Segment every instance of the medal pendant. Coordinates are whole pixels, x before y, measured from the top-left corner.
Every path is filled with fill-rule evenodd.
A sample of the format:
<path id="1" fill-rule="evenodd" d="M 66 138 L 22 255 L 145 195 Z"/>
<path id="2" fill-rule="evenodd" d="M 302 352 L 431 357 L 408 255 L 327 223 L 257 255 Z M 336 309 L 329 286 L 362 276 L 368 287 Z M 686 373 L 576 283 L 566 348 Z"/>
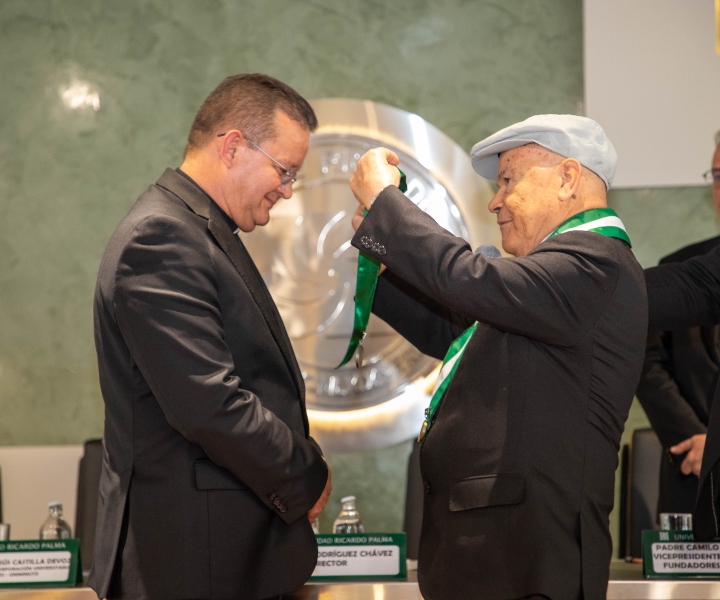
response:
<path id="1" fill-rule="evenodd" d="M 366 336 L 367 336 L 367 332 L 363 332 L 362 337 L 359 342 L 356 351 L 356 357 L 355 364 L 358 369 L 363 366 L 364 356 L 364 351 L 363 342 Z"/>
<path id="2" fill-rule="evenodd" d="M 428 422 L 426 419 L 423 423 L 420 433 L 418 437 L 418 442 L 422 442 L 426 436 L 428 427 Z"/>
<path id="3" fill-rule="evenodd" d="M 361 368 L 363 365 L 364 353 L 364 349 L 361 341 L 358 346 L 356 352 L 356 360 L 355 362 L 356 368 Z"/>

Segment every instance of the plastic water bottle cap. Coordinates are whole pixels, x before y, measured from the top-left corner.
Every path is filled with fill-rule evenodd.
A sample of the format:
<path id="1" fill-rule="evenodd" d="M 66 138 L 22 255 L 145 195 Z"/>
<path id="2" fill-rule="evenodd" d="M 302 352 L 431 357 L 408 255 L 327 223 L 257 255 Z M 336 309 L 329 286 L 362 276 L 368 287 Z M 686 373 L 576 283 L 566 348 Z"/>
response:
<path id="1" fill-rule="evenodd" d="M 347 496 L 342 498 L 341 499 L 341 503 L 345 504 L 344 503 L 353 501 L 357 500 L 355 496 Z"/>
<path id="2" fill-rule="evenodd" d="M 48 504 L 48 508 L 59 507 L 63 506 L 62 505 L 62 503 L 57 501 L 53 501 Z"/>

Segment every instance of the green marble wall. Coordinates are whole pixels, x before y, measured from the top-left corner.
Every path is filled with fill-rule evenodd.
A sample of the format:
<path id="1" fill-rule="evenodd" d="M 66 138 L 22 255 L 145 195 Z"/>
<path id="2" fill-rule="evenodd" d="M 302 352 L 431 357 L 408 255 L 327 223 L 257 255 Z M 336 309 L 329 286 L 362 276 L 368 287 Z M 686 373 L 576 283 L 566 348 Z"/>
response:
<path id="1" fill-rule="evenodd" d="M 92 339 L 91 301 L 97 267 L 107 238 L 134 200 L 166 167 L 179 165 L 185 136 L 195 110 L 206 94 L 228 73 L 264 71 L 288 82 L 309 98 L 338 96 L 368 98 L 416 112 L 445 131 L 465 148 L 498 128 L 540 112 L 582 112 L 582 23 L 581 0 L 396 0 L 392 2 L 337 0 L 125 0 L 116 3 L 93 0 L 1 0 L 0 5 L 0 379 L 0 445 L 76 443 L 101 434 L 103 416 Z M 684 243 L 713 234 L 718 228 L 709 194 L 703 189 L 614 191 L 610 200 L 626 221 L 642 265 L 653 265 L 659 256 Z M 399 529 L 401 521 L 405 464 L 409 444 L 377 451 L 328 458 L 335 471 L 335 495 L 322 526 L 327 529 L 341 495 L 356 492 L 369 529 Z M 63 105 L 58 91 L 75 79 L 88 81 L 98 89 L 100 109 L 71 111 Z M 644 414 L 634 407 L 631 422 L 643 424 Z"/>

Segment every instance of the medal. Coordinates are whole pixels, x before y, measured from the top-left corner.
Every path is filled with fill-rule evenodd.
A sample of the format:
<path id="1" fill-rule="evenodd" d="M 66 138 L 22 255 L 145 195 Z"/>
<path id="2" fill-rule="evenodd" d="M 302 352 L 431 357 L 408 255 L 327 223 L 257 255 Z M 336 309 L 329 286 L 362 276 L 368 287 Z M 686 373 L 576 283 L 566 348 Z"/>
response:
<path id="1" fill-rule="evenodd" d="M 356 352 L 356 359 L 355 364 L 358 369 L 363 366 L 364 352 L 364 348 L 363 343 L 367 333 L 366 331 L 362 333 L 362 337 L 359 342 Z"/>
<path id="2" fill-rule="evenodd" d="M 428 422 L 426 419 L 423 423 L 420 433 L 417 439 L 419 441 L 417 442 L 422 442 L 424 440 L 428 427 Z"/>

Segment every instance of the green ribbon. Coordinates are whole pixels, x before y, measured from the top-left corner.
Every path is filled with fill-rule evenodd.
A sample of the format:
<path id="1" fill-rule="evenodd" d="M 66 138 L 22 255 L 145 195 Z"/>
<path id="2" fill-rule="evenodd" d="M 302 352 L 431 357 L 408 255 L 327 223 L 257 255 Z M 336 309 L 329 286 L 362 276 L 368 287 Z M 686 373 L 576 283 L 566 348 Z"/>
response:
<path id="1" fill-rule="evenodd" d="M 478 323 L 477 321 L 462 333 L 463 334 L 452 342 L 447 352 L 442 364 L 429 406 L 425 412 L 425 419 L 419 436 L 418 441 L 422 442 L 427 434 L 430 425 L 433 421 L 433 417 L 456 371 L 465 348 L 471 337 L 477 328 Z"/>
<path id="2" fill-rule="evenodd" d="M 354 323 L 351 338 L 345 356 L 336 369 L 344 366 L 358 351 L 358 366 L 361 366 L 363 349 L 362 342 L 365 336 L 374 299 L 381 264 L 379 260 L 360 251 L 358 259 L 358 266 L 356 283 Z M 407 191 L 406 176 L 399 168 L 400 174 L 399 190 L 404 193 Z M 363 213 L 367 215 L 367 208 Z"/>

